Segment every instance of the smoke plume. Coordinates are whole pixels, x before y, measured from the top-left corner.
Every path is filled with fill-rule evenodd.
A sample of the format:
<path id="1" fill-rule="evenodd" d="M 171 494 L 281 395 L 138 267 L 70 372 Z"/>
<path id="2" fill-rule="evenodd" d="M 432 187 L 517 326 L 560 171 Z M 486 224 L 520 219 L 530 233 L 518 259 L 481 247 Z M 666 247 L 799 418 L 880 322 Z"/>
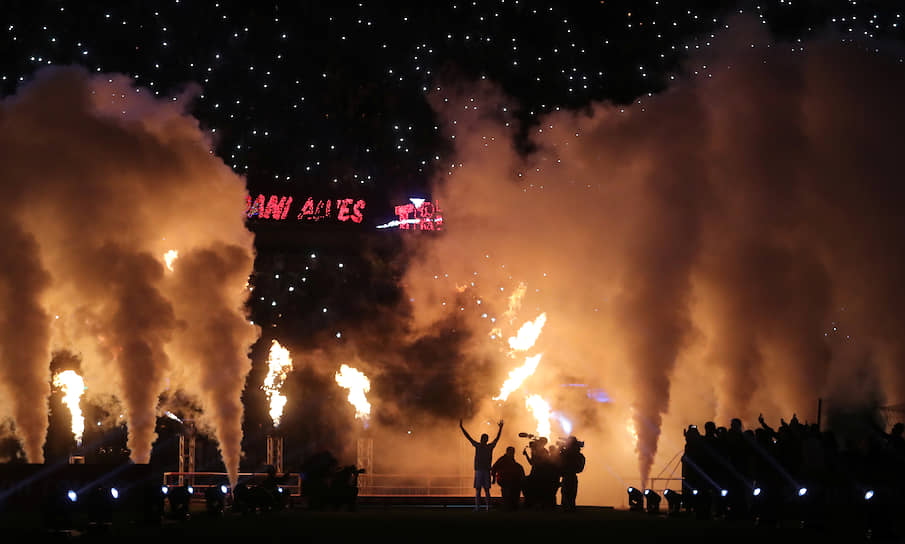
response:
<path id="1" fill-rule="evenodd" d="M 631 443 L 642 479 L 648 479 L 665 439 L 671 456 L 682 445 L 681 427 L 701 419 L 739 417 L 752 424 L 760 412 L 774 419 L 794 413 L 813 422 L 818 396 L 840 407 L 874 400 L 902 401 L 905 381 L 897 366 L 905 350 L 901 329 L 905 290 L 900 149 L 905 73 L 895 60 L 836 43 L 814 42 L 801 49 L 771 42 L 740 19 L 708 55 L 690 59 L 684 73 L 666 91 L 625 106 L 599 102 L 582 111 L 558 110 L 541 117 L 525 138 L 515 113 L 519 104 L 488 83 L 434 87 L 429 98 L 454 149 L 434 183 L 432 196 L 443 207 L 446 232 L 418 245 L 419 254 L 403 280 L 414 307 L 414 331 L 432 331 L 453 315 L 471 334 L 462 365 L 486 360 L 494 326 L 506 336 L 543 310 L 549 318 L 536 350 L 545 354 L 535 375 L 524 382 L 524 393 L 539 393 L 574 418 L 575 432 L 605 442 L 588 459 L 589 473 L 626 473 L 616 443 Z M 476 395 L 499 386 L 512 364 L 497 345 L 495 371 L 474 376 Z M 515 319 L 506 317 L 507 300 L 523 281 L 528 289 Z M 606 391 L 598 403 L 567 393 L 574 384 Z"/>
<path id="2" fill-rule="evenodd" d="M 185 109 L 194 91 L 168 99 L 158 99 L 123 76 L 91 76 L 79 68 L 44 69 L 0 105 L 0 193 L 4 207 L 1 229 L 5 247 L 0 283 L 8 293 L 0 322 L 0 382 L 14 399 L 9 408 L 30 460 L 38 461 L 47 426 L 46 415 L 51 349 L 68 349 L 79 357 L 89 400 L 112 395 L 121 403 L 133 461 L 149 461 L 159 395 L 167 389 L 189 391 L 201 398 L 204 411 L 208 412 L 231 475 L 237 474 L 242 412 L 239 400 L 249 366 L 247 351 L 257 332 L 244 316 L 245 283 L 253 267 L 253 237 L 245 228 L 241 210 L 246 184 L 211 153 L 211 142 Z M 163 256 L 172 249 L 180 257 L 168 264 Z"/>

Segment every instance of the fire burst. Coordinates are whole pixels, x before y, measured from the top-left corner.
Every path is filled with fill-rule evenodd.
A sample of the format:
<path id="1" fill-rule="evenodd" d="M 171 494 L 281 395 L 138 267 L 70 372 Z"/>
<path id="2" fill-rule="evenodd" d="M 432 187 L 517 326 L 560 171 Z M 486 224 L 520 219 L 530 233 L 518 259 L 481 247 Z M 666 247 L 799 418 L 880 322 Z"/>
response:
<path id="1" fill-rule="evenodd" d="M 365 395 L 370 389 L 370 381 L 362 372 L 345 364 L 342 364 L 339 372 L 335 373 L 335 379 L 338 385 L 349 390 L 348 401 L 356 408 L 355 418 L 367 421 L 371 412 L 371 405 L 367 400 Z"/>
<path id="2" fill-rule="evenodd" d="M 84 419 L 81 409 L 79 405 L 80 399 L 85 390 L 84 382 L 82 377 L 74 371 L 70 370 L 66 370 L 56 375 L 53 380 L 53 385 L 60 388 L 64 394 L 62 403 L 66 404 L 70 411 L 72 420 L 71 427 L 72 432 L 78 445 L 81 445 L 84 429 Z"/>
<path id="3" fill-rule="evenodd" d="M 537 354 L 526 359 L 523 365 L 512 370 L 501 388 L 500 393 L 492 399 L 505 402 L 509 395 L 520 387 L 525 380 L 535 372 L 543 354 Z M 516 336 L 508 338 L 509 347 L 514 351 L 525 351 L 533 347 L 546 322 L 546 313 L 542 313 L 533 322 L 529 321 L 522 325 Z"/>
<path id="4" fill-rule="evenodd" d="M 509 377 L 504 383 L 499 394 L 492 399 L 495 400 L 505 402 L 510 394 L 519 388 L 525 380 L 535 372 L 542 357 L 542 353 L 534 356 L 527 357 L 525 363 L 521 366 L 514 369 L 509 373 Z"/>
<path id="5" fill-rule="evenodd" d="M 535 394 L 528 397 L 526 401 L 526 405 L 533 414 L 537 422 L 536 436 L 549 438 L 551 434 L 551 410 L 550 406 L 543 398 Z"/>
<path id="6" fill-rule="evenodd" d="M 268 373 L 261 388 L 266 394 L 270 403 L 270 408 L 269 412 L 273 422 L 274 427 L 278 427 L 287 398 L 279 392 L 289 371 L 293 370 L 292 361 L 288 349 L 284 348 L 275 340 L 273 340 L 268 359 Z"/>
<path id="7" fill-rule="evenodd" d="M 533 347 L 545 324 L 546 320 L 546 313 L 543 313 L 533 321 L 529 321 L 522 325 L 515 337 L 510 337 L 508 341 L 510 348 L 514 351 L 525 351 Z"/>
<path id="8" fill-rule="evenodd" d="M 173 271 L 173 263 L 178 257 L 178 250 L 172 249 L 164 253 L 164 258 L 165 264 L 168 270 Z"/>

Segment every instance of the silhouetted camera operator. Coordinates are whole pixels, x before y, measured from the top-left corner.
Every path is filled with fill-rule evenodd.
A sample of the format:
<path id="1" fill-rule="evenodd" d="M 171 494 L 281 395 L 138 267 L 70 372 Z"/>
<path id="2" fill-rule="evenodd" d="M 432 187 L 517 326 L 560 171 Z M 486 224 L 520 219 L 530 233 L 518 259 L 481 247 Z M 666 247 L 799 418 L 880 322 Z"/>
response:
<path id="1" fill-rule="evenodd" d="M 578 483 L 577 474 L 583 471 L 585 464 L 585 456 L 580 452 L 585 442 L 578 441 L 575 436 L 570 436 L 565 442 L 561 444 L 560 453 L 562 476 L 561 492 L 562 498 L 562 507 L 568 510 L 576 510 L 576 505 L 577 489 Z"/>

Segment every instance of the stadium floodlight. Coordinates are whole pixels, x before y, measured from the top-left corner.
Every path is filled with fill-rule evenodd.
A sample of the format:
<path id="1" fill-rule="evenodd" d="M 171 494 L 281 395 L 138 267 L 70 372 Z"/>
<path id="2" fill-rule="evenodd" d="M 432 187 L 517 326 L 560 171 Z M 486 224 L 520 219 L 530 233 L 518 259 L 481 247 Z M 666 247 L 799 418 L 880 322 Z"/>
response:
<path id="1" fill-rule="evenodd" d="M 720 493 L 721 497 L 726 497 L 728 494 L 728 490 L 726 489 L 721 489 Z"/>
<path id="2" fill-rule="evenodd" d="M 801 497 L 805 496 L 807 494 L 808 490 L 806 487 L 802 487 L 798 489 L 798 496 Z"/>
<path id="3" fill-rule="evenodd" d="M 692 492 L 692 494 L 696 496 L 697 494 L 698 496 L 698 491 L 697 489 L 693 489 Z"/>
<path id="4" fill-rule="evenodd" d="M 110 490 L 110 494 L 111 496 L 114 500 L 119 498 L 119 492 L 117 488 L 113 486 Z"/>
<path id="5" fill-rule="evenodd" d="M 752 492 L 753 496 L 757 497 L 758 496 L 760 495 L 762 491 L 760 487 L 756 487 Z"/>
<path id="6" fill-rule="evenodd" d="M 67 499 L 68 497 L 69 501 L 74 503 L 77 501 L 78 497 L 77 493 L 73 490 L 68 490 L 67 495 Z"/>
<path id="7" fill-rule="evenodd" d="M 284 494 L 284 488 L 282 487 L 278 487 L 278 492 L 282 494 L 283 492 Z"/>
<path id="8" fill-rule="evenodd" d="M 228 494 L 228 487 L 225 485 L 221 485 L 220 488 L 221 493 L 224 495 Z"/>
<path id="9" fill-rule="evenodd" d="M 188 486 L 187 488 L 188 494 L 192 495 L 193 493 L 194 495 L 194 488 L 192 486 Z"/>
<path id="10" fill-rule="evenodd" d="M 633 487 L 629 487 L 627 491 L 629 498 L 629 511 L 642 511 L 644 508 L 644 497 L 641 491 Z"/>
<path id="11" fill-rule="evenodd" d="M 864 499 L 866 500 L 870 500 L 874 495 L 874 491 L 872 490 L 867 490 L 864 495 Z"/>

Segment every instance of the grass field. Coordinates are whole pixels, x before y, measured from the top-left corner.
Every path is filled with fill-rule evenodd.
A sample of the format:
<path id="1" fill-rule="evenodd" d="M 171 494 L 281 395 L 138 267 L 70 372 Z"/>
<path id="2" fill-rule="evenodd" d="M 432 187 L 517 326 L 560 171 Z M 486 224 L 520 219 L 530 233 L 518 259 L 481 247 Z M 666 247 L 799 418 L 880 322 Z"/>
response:
<path id="1" fill-rule="evenodd" d="M 6 530 L 0 534 L 0 541 L 15 543 L 57 538 L 64 541 L 153 542 L 168 544 L 175 542 L 246 542 L 252 544 L 275 542 L 474 542 L 512 542 L 518 540 L 543 543 L 586 542 L 590 543 L 617 542 L 633 543 L 644 542 L 680 543 L 689 542 L 749 543 L 856 542 L 865 540 L 864 531 L 854 527 L 840 525 L 822 529 L 797 527 L 757 528 L 751 522 L 701 521 L 686 517 L 667 517 L 600 508 L 583 508 L 576 512 L 532 512 L 474 511 L 467 508 L 379 508 L 371 507 L 354 512 L 316 512 L 296 510 L 250 515 L 227 514 L 221 517 L 213 517 L 198 511 L 187 521 L 165 521 L 159 525 L 148 526 L 117 522 L 100 534 L 74 533 L 50 534 L 45 531 L 28 527 L 27 515 L 14 520 L 6 519 Z"/>

